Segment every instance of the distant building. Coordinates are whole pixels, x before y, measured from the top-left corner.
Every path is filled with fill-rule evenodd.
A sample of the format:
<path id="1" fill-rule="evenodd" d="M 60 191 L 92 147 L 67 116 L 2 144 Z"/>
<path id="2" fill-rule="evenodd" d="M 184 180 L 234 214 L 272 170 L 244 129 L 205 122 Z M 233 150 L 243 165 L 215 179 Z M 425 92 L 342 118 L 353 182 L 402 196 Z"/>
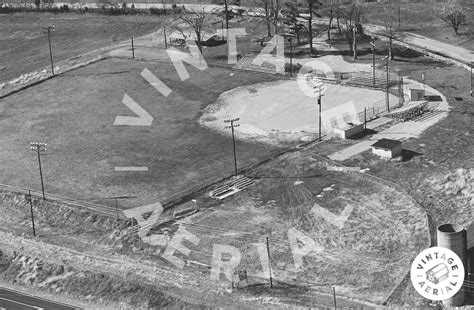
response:
<path id="1" fill-rule="evenodd" d="M 401 155 L 402 151 L 402 144 L 400 141 L 396 140 L 386 139 L 384 138 L 371 145 L 372 149 L 372 153 L 384 158 L 390 159 L 398 156 Z"/>

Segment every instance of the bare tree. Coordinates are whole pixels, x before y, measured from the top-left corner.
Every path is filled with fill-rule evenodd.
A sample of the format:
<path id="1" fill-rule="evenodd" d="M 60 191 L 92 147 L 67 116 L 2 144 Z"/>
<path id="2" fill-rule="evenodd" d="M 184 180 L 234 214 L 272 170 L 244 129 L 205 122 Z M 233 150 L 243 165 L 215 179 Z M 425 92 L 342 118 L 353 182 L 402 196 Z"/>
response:
<path id="1" fill-rule="evenodd" d="M 202 40 L 203 30 L 209 26 L 210 22 L 208 19 L 208 15 L 204 12 L 204 8 L 200 11 L 195 11 L 193 10 L 189 11 L 183 10 L 183 12 L 179 17 L 187 26 L 191 27 L 196 35 L 196 44 L 200 52 L 202 53 Z M 183 33 L 183 31 L 177 27 L 180 32 Z"/>
<path id="2" fill-rule="evenodd" d="M 249 25 L 254 21 L 256 21 L 255 25 L 260 25 L 258 24 L 264 23 L 267 31 L 267 37 L 272 37 L 272 29 L 273 21 L 272 6 L 273 0 L 261 0 L 256 2 L 255 6 L 248 7 L 248 13 L 251 17 L 248 21 Z"/>
<path id="3" fill-rule="evenodd" d="M 288 25 L 289 27 L 293 32 L 296 37 L 298 45 L 300 43 L 301 37 L 301 32 L 306 29 L 305 25 L 298 19 L 299 16 L 298 7 L 295 3 L 291 2 L 286 2 L 285 7 L 282 12 L 283 16 L 284 24 Z"/>
<path id="4" fill-rule="evenodd" d="M 440 19 L 441 19 L 455 30 L 456 35 L 459 35 L 459 26 L 466 21 L 467 11 L 465 7 L 462 4 L 460 0 L 449 0 L 446 2 L 441 4 L 438 8 L 438 15 Z"/>
<path id="5" fill-rule="evenodd" d="M 344 34 L 348 43 L 353 54 L 354 59 L 357 59 L 357 32 L 360 32 L 362 28 L 360 21 L 362 10 L 360 5 L 356 2 L 353 3 L 340 8 L 340 13 L 344 23 L 342 27 L 342 31 Z"/>
<path id="6" fill-rule="evenodd" d="M 327 36 L 328 40 L 331 40 L 331 31 L 333 24 L 334 18 L 338 18 L 339 19 L 338 14 L 339 10 L 338 3 L 340 2 L 336 2 L 333 0 L 331 0 L 328 7 L 325 7 L 322 11 L 322 15 L 327 17 L 328 19 L 327 32 Z M 339 21 L 338 19 L 338 25 L 339 33 L 341 30 L 339 25 Z"/>

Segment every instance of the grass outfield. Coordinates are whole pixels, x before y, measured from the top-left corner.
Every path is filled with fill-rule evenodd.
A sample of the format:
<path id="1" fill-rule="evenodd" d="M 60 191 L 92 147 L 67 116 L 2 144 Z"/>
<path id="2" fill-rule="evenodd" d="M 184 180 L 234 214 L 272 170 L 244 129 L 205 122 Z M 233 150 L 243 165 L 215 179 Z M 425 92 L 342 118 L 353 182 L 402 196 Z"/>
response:
<path id="1" fill-rule="evenodd" d="M 229 135 L 223 135 L 199 126 L 196 121 L 204 107 L 213 102 L 223 92 L 238 86 L 278 79 L 277 77 L 256 73 L 250 75 L 246 72 L 232 72 L 226 69 L 210 68 L 202 72 L 187 65 L 191 78 L 182 83 L 171 63 L 153 64 L 128 60 L 108 59 L 54 78 L 3 99 L 0 108 L 0 125 L 3 131 L 0 140 L 3 147 L 1 151 L 0 182 L 8 184 L 40 189 L 37 158 L 29 148 L 30 141 L 48 142 L 48 152 L 42 159 L 46 191 L 78 198 L 101 197 L 129 194 L 136 194 L 140 198 L 128 201 L 128 206 L 154 202 L 197 185 L 231 174 L 233 170 L 232 141 Z M 113 126 L 115 117 L 119 115 L 134 115 L 122 102 L 125 92 L 154 117 L 152 127 Z M 238 166 L 262 159 L 276 149 L 267 145 L 237 141 Z M 173 91 L 166 99 L 139 75 L 145 67 L 166 83 Z M 149 166 L 149 172 L 114 172 L 115 166 Z"/>
<path id="2" fill-rule="evenodd" d="M 246 270 L 251 276 L 263 271 L 255 243 L 265 244 L 265 237 L 269 236 L 273 278 L 279 288 L 286 284 L 312 288 L 330 294 L 334 285 L 338 294 L 378 303 L 384 302 L 409 269 L 412 257 L 429 244 L 426 222 L 423 212 L 404 195 L 389 187 L 380 185 L 353 174 L 328 172 L 325 163 L 312 158 L 312 154 L 319 152 L 319 145 L 299 152 L 287 154 L 252 171 L 251 176 L 258 179 L 257 185 L 226 200 L 210 212 L 205 210 L 190 218 L 183 226 L 201 239 L 190 255 L 190 259 L 209 265 L 214 244 L 235 246 L 241 253 L 241 262 L 237 269 Z M 302 267 L 296 268 L 287 232 L 294 227 L 313 239 L 324 250 L 312 252 L 305 256 Z M 345 223 L 338 227 L 322 216 L 322 211 L 311 211 L 315 204 L 339 217 L 348 206 L 352 208 Z M 311 304 L 310 299 L 313 292 L 296 296 L 292 303 Z M 250 284 L 265 283 L 269 280 L 251 277 Z M 272 295 L 276 299 L 288 297 L 286 293 Z M 201 197 L 203 205 L 211 198 Z"/>
<path id="3" fill-rule="evenodd" d="M 132 36 L 138 36 L 150 33 L 157 30 L 161 25 L 163 20 L 157 17 L 147 16 L 110 16 L 95 14 L 65 13 L 61 14 L 30 12 L 26 13 L 2 14 L 0 20 L 0 44 L 2 48 L 0 52 L 0 68 L 5 67 L 0 72 L 0 82 L 7 81 L 29 72 L 45 68 L 50 69 L 50 61 L 47 35 L 43 31 L 42 27 L 52 24 L 55 24 L 55 31 L 51 39 L 54 61 L 58 62 L 90 51 L 111 45 L 113 36 L 117 37 L 117 42 L 128 39 Z"/>

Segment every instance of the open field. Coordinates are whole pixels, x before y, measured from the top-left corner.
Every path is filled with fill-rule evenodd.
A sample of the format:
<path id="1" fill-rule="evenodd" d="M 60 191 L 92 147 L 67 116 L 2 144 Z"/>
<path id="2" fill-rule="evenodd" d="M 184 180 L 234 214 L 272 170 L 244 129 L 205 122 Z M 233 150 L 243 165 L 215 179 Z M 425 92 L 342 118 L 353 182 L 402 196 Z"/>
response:
<path id="1" fill-rule="evenodd" d="M 2 14 L 0 20 L 0 44 L 2 48 L 0 52 L 0 70 L 0 83 L 17 77 L 25 73 L 42 69 L 50 70 L 50 61 L 47 35 L 42 28 L 48 25 L 55 24 L 55 30 L 51 38 L 53 54 L 53 60 L 57 62 L 101 48 L 112 46 L 112 37 L 116 38 L 116 43 L 125 40 L 130 40 L 131 36 L 139 36 L 150 33 L 159 29 L 163 22 L 162 18 L 150 16 L 110 16 L 95 14 L 66 13 L 62 14 L 28 12 L 26 13 Z"/>
<path id="2" fill-rule="evenodd" d="M 191 78 L 182 82 L 171 63 L 146 63 L 128 60 L 108 59 L 54 78 L 3 99 L 0 108 L 3 133 L 1 137 L 2 148 L 1 183 L 40 189 L 37 158 L 29 148 L 30 141 L 48 142 L 48 154 L 42 157 L 43 173 L 47 192 L 79 198 L 103 197 L 134 194 L 140 197 L 129 202 L 128 207 L 154 202 L 179 192 L 231 174 L 233 170 L 232 141 L 229 135 L 223 135 L 199 126 L 197 120 L 203 108 L 215 101 L 221 93 L 238 86 L 278 79 L 277 77 L 260 74 L 249 75 L 245 72 L 234 72 L 233 77 L 227 69 L 211 68 L 201 71 L 188 66 Z M 152 126 L 113 126 L 115 117 L 121 115 L 135 115 L 122 102 L 125 93 L 132 98 L 154 118 Z M 247 165 L 265 157 L 277 148 L 262 144 L 237 141 L 238 163 Z M 168 97 L 164 97 L 139 75 L 146 67 L 165 82 L 173 91 Z M 116 166 L 145 166 L 149 168 L 148 172 L 114 172 Z"/>

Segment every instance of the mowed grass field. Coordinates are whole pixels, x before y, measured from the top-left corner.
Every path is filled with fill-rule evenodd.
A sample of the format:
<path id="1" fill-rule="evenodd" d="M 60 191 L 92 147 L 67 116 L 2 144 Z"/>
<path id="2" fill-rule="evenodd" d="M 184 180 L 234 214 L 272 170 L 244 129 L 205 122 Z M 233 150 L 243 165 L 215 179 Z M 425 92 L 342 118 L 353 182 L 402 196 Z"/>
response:
<path id="1" fill-rule="evenodd" d="M 67 13 L 61 14 L 28 12 L 24 13 L 4 14 L 0 15 L 0 67 L 0 83 L 17 77 L 24 73 L 46 68 L 50 71 L 50 59 L 47 35 L 42 28 L 48 25 L 55 24 L 55 30 L 51 38 L 54 62 L 65 60 L 75 56 L 101 48 L 111 46 L 113 37 L 117 39 L 116 43 L 125 40 L 130 40 L 131 36 L 138 36 L 148 34 L 158 30 L 163 22 L 163 18 L 154 16 L 111 16 L 96 14 Z"/>
<path id="2" fill-rule="evenodd" d="M 48 142 L 48 150 L 42 159 L 46 192 L 65 195 L 75 198 L 105 197 L 129 194 L 137 195 L 138 199 L 123 201 L 124 208 L 159 201 L 171 195 L 233 173 L 232 140 L 229 133 L 225 135 L 200 127 L 196 121 L 204 107 L 215 100 L 222 92 L 238 86 L 272 80 L 279 78 L 265 74 L 231 71 L 227 69 L 211 68 L 202 71 L 186 65 L 191 77 L 182 82 L 171 63 L 147 63 L 130 60 L 108 59 L 58 76 L 3 99 L 0 105 L 1 151 L 0 182 L 8 184 L 40 189 L 40 184 L 37 157 L 29 148 L 30 141 Z M 122 102 L 125 92 L 154 118 L 152 126 L 114 126 L 115 116 L 136 116 Z M 260 160 L 276 149 L 267 145 L 237 141 L 236 145 L 239 166 Z M 167 98 L 163 96 L 139 75 L 146 67 L 173 90 Z M 144 166 L 149 168 L 148 172 L 114 172 L 115 166 Z"/>

